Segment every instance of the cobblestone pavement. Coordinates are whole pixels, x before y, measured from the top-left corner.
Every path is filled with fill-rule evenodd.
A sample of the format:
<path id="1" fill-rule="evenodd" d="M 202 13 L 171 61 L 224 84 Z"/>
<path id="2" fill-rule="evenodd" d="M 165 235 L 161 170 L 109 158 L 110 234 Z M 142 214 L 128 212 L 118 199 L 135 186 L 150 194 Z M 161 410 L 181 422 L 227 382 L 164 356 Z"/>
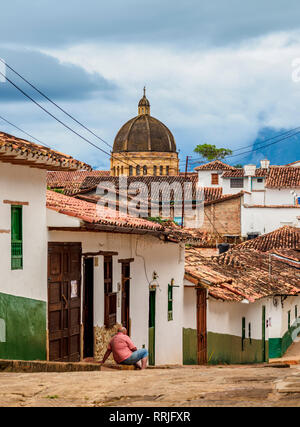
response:
<path id="1" fill-rule="evenodd" d="M 257 406 L 300 406 L 300 365 L 287 368 L 282 368 L 255 366 L 244 366 L 180 367 L 169 369 L 148 369 L 144 371 L 122 371 L 105 369 L 100 372 L 40 373 L 0 373 L 0 406 L 130 406 Z"/>

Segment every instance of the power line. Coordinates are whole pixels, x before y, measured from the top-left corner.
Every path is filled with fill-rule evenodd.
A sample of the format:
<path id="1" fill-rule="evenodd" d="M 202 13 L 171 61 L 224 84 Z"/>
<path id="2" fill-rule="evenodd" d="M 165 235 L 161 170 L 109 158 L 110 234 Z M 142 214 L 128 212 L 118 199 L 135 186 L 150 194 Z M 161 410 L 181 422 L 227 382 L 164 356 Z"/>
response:
<path id="1" fill-rule="evenodd" d="M 25 96 L 29 99 L 36 105 L 50 116 L 53 118 L 62 125 L 76 135 L 95 148 L 99 150 L 110 157 L 114 157 L 113 155 L 107 152 L 83 136 L 66 124 L 59 119 L 45 108 L 42 106 L 29 95 L 25 92 L 19 87 L 11 80 L 0 71 L 0 75 L 1 75 L 18 90 Z M 121 160 L 118 160 L 123 163 L 127 166 L 131 166 L 129 164 Z"/>
<path id="2" fill-rule="evenodd" d="M 234 154 L 225 156 L 224 159 L 241 156 L 241 155 L 255 152 L 256 151 L 260 150 L 283 141 L 292 137 L 300 133 L 300 131 L 299 131 L 292 134 L 288 135 L 284 138 L 282 138 L 269 144 L 263 145 L 262 145 L 251 150 L 246 151 L 238 154 Z M 280 137 L 280 136 L 288 134 L 296 129 L 300 129 L 299 127 L 297 128 L 296 128 L 276 137 L 269 138 L 268 140 L 264 141 L 265 142 Z M 199 160 L 199 162 L 192 162 L 191 164 L 203 163 L 203 161 Z M 253 143 L 252 145 L 249 146 L 253 146 Z M 235 152 L 236 150 L 232 151 Z"/>
<path id="3" fill-rule="evenodd" d="M 0 119 L 7 123 L 15 128 L 28 136 L 43 145 L 50 149 L 51 149 L 51 147 L 45 143 L 36 138 L 22 129 L 12 123 L 0 115 Z"/>
<path id="4" fill-rule="evenodd" d="M 109 147 L 112 148 L 114 147 L 106 141 L 95 133 L 69 113 L 64 109 L 61 107 L 50 98 L 34 85 L 7 63 L 0 58 L 0 61 L 8 68 L 13 72 L 25 82 L 35 90 L 42 96 L 56 107 L 74 121 L 87 131 L 98 139 Z M 137 163 L 132 160 L 131 160 L 135 165 L 139 165 Z M 125 157 L 121 152 L 120 154 L 124 157 Z"/>

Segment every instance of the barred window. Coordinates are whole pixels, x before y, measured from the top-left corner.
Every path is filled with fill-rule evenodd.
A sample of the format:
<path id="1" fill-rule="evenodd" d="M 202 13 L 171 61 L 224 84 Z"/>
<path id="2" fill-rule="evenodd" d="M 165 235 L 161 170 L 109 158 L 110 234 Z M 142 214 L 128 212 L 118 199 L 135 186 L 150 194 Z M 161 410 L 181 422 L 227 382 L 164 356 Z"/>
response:
<path id="1" fill-rule="evenodd" d="M 230 188 L 243 188 L 244 184 L 243 186 L 243 178 L 231 178 L 230 181 Z"/>
<path id="2" fill-rule="evenodd" d="M 23 269 L 23 235 L 22 212 L 22 206 L 12 206 L 11 209 L 11 270 Z"/>

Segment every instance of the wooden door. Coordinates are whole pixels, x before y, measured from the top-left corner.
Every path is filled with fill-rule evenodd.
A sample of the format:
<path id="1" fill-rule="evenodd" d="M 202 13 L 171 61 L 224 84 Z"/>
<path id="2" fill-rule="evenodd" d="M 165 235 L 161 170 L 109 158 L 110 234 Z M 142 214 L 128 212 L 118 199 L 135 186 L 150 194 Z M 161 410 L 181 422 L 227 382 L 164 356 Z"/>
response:
<path id="1" fill-rule="evenodd" d="M 94 258 L 86 258 L 84 264 L 84 286 L 83 309 L 84 338 L 84 357 L 94 357 Z"/>
<path id="2" fill-rule="evenodd" d="M 266 307 L 264 306 L 262 306 L 262 361 L 265 362 L 266 360 L 266 345 L 265 341 L 266 323 Z"/>
<path id="3" fill-rule="evenodd" d="M 197 354 L 198 364 L 207 364 L 207 310 L 206 293 L 206 289 L 197 289 Z"/>
<path id="4" fill-rule="evenodd" d="M 156 291 L 154 290 L 150 290 L 149 297 L 149 346 L 148 350 L 149 354 L 149 365 L 155 365 L 155 325 L 156 303 Z"/>
<path id="5" fill-rule="evenodd" d="M 49 341 L 49 360 L 54 361 L 80 361 L 80 333 L 81 299 L 81 243 L 49 243 L 48 252 L 48 319 Z"/>
<path id="6" fill-rule="evenodd" d="M 121 318 L 122 326 L 123 326 L 127 329 L 128 333 L 129 336 L 130 334 L 130 263 L 122 263 L 122 295 L 121 314 Z"/>

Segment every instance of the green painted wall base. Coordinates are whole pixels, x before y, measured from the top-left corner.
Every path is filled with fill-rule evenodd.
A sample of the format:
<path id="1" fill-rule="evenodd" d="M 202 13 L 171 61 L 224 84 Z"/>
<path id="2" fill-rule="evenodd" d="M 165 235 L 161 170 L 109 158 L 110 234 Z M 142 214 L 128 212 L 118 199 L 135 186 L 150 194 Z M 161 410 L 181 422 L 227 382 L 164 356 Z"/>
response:
<path id="1" fill-rule="evenodd" d="M 263 355 L 262 340 L 256 340 L 252 339 L 251 344 L 249 339 L 244 339 L 244 348 L 242 351 L 242 341 L 241 337 L 225 334 L 220 334 L 208 332 L 207 337 L 207 359 L 209 364 L 233 364 L 256 363 L 264 362 Z M 197 364 L 197 330 L 183 328 L 183 364 Z M 266 360 L 268 360 L 268 356 L 269 350 L 268 341 L 265 342 Z"/>
<path id="2" fill-rule="evenodd" d="M 197 360 L 197 330 L 183 328 L 183 364 L 186 365 L 194 365 L 198 363 Z"/>
<path id="3" fill-rule="evenodd" d="M 227 334 L 221 334 L 208 332 L 207 336 L 208 348 L 208 362 L 212 364 L 223 364 L 221 363 L 232 364 L 257 363 L 264 362 L 263 357 L 263 344 L 262 340 L 251 339 L 251 343 L 249 339 L 244 339 L 244 344 L 242 350 L 242 338 L 240 337 Z M 268 360 L 268 341 L 265 341 L 266 360 Z"/>
<path id="4" fill-rule="evenodd" d="M 270 338 L 269 341 L 269 357 L 272 358 L 279 358 L 283 356 L 289 347 L 293 342 L 293 340 L 292 335 L 296 328 L 300 327 L 299 326 L 298 322 L 295 322 L 290 328 L 284 335 L 282 338 Z"/>
<path id="5" fill-rule="evenodd" d="M 19 297 L 6 294 L 0 293 L 0 359 L 33 360 L 46 360 L 46 302 Z"/>

